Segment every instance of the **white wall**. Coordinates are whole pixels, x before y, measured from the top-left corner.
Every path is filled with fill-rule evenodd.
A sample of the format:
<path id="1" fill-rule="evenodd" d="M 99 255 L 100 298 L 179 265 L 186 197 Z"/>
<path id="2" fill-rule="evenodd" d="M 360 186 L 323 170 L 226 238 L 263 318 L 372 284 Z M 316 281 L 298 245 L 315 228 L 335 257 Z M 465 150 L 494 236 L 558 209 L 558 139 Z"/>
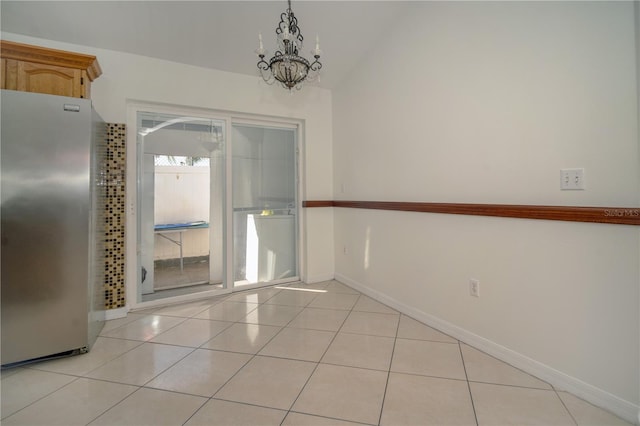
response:
<path id="1" fill-rule="evenodd" d="M 206 166 L 155 166 L 155 176 L 154 219 L 156 224 L 162 224 L 181 223 L 197 221 L 209 221 L 210 193 L 210 168 Z"/>
<path id="2" fill-rule="evenodd" d="M 210 221 L 210 168 L 206 166 L 156 166 L 154 175 L 154 224 L 182 223 L 196 221 Z M 216 232 L 221 235 L 220 226 L 216 223 L 211 223 L 209 229 L 195 229 L 184 233 L 183 256 L 187 257 L 206 256 L 210 254 L 209 232 Z M 156 234 L 154 241 L 154 260 L 179 258 L 180 253 L 179 246 Z M 171 239 L 176 239 L 178 235 L 169 235 Z M 220 257 L 218 252 L 214 254 Z"/>
<path id="3" fill-rule="evenodd" d="M 395 24 L 368 57 L 334 93 L 334 189 L 337 199 L 442 202 L 640 207 L 640 176 L 636 55 L 633 2 L 419 2 L 410 15 Z M 336 276 L 413 314 L 571 390 L 630 419 L 637 415 L 640 381 L 640 291 L 640 229 L 627 226 L 345 209 L 335 209 Z M 560 168 L 585 167 L 587 187 L 586 191 L 559 191 Z M 480 279 L 481 298 L 469 297 L 468 279 Z"/>
<path id="4" fill-rule="evenodd" d="M 52 41 L 3 32 L 2 39 L 96 55 L 104 73 L 92 85 L 92 98 L 95 108 L 106 122 L 126 123 L 127 102 L 132 100 L 170 104 L 184 106 L 298 119 L 304 120 L 305 180 L 304 192 L 309 199 L 330 199 L 332 192 L 332 140 L 331 93 L 327 90 L 307 85 L 303 91 L 291 95 L 279 87 L 266 85 L 257 77 L 229 73 L 119 52 Z M 306 267 L 303 278 L 313 281 L 333 276 L 333 243 L 332 239 L 333 219 L 331 210 L 306 214 L 307 224 L 304 252 Z M 253 61 L 251 49 L 247 52 L 248 60 Z"/>

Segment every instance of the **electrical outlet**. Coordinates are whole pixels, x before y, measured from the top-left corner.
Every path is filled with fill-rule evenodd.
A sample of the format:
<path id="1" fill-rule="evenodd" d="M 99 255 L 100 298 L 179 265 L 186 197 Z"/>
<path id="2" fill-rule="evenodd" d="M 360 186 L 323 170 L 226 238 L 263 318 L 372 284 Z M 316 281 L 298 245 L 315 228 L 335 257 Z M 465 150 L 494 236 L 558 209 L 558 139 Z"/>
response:
<path id="1" fill-rule="evenodd" d="M 479 297 L 480 293 L 480 284 L 479 280 L 475 279 L 471 279 L 469 283 L 469 287 L 470 295 L 475 297 Z"/>

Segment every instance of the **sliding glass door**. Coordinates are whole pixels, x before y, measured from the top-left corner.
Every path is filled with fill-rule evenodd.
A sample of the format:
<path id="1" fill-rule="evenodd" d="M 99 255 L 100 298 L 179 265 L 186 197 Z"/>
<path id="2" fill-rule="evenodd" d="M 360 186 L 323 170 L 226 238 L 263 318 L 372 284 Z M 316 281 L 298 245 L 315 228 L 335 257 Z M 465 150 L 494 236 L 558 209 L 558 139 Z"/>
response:
<path id="1" fill-rule="evenodd" d="M 296 280 L 298 276 L 297 241 L 297 208 L 296 129 L 266 127 L 235 123 L 232 127 L 233 173 L 233 202 L 234 284 L 236 288 Z"/>
<path id="2" fill-rule="evenodd" d="M 138 206 L 139 262 L 138 303 L 152 300 L 224 288 L 224 211 L 225 180 L 224 175 L 224 143 L 225 121 L 177 115 L 138 111 L 137 115 L 138 127 Z"/>
<path id="3" fill-rule="evenodd" d="M 299 276 L 298 257 L 298 215 L 297 126 L 252 124 L 220 114 L 213 117 L 191 113 L 181 114 L 166 108 L 138 107 L 135 111 L 137 148 L 134 155 L 136 167 L 135 216 L 136 229 L 135 258 L 129 257 L 128 284 L 128 295 L 135 294 L 133 307 L 165 304 L 167 298 L 184 301 L 248 288 L 297 280 Z M 134 245 L 128 245 L 130 254 Z"/>

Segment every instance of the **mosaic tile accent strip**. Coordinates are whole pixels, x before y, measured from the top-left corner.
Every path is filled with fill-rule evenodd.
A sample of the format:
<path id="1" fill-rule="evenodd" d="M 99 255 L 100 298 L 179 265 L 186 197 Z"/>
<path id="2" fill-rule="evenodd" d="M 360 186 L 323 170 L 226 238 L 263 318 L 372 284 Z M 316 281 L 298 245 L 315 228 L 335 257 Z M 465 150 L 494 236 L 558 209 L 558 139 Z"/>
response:
<path id="1" fill-rule="evenodd" d="M 91 308 L 93 312 L 100 312 L 105 310 L 104 294 L 106 250 L 105 239 L 105 229 L 107 209 L 106 182 L 104 176 L 107 154 L 107 125 L 94 115 L 93 145 L 91 168 L 91 195 L 92 213 L 91 222 L 93 227 L 90 240 L 91 258 L 90 271 L 93 286 L 90 290 Z"/>
<path id="2" fill-rule="evenodd" d="M 119 124 L 107 123 L 107 155 L 102 172 L 104 177 L 106 202 L 105 219 L 105 274 L 104 297 L 105 309 L 111 309 L 125 307 L 125 200 L 126 132 L 126 124 Z"/>

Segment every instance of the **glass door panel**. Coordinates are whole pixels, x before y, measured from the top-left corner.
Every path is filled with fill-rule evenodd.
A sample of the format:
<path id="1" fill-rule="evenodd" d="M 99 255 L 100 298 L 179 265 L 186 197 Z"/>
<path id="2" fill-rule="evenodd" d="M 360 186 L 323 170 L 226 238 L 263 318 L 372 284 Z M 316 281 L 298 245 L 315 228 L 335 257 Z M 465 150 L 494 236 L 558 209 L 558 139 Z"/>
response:
<path id="1" fill-rule="evenodd" d="M 296 130 L 234 124 L 232 128 L 233 154 L 232 162 L 233 176 L 233 200 L 234 284 L 235 288 L 251 285 L 290 281 L 298 278 L 297 247 L 297 209 Z"/>
<path id="2" fill-rule="evenodd" d="M 139 295 L 138 302 L 142 302 L 198 292 L 224 288 L 224 196 L 225 190 L 224 167 L 224 121 L 149 112 L 137 112 L 138 133 L 139 201 L 138 220 L 140 256 Z"/>

